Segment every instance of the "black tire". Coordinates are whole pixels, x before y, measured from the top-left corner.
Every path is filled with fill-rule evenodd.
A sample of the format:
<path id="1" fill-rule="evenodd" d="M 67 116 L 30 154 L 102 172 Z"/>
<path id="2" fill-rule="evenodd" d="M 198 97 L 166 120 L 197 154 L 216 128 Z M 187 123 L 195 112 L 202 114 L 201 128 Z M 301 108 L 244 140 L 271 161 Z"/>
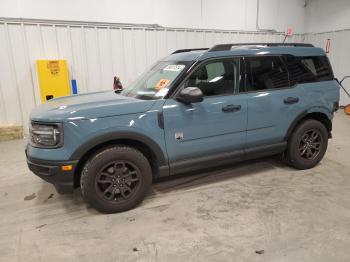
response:
<path id="1" fill-rule="evenodd" d="M 135 207 L 140 204 L 150 189 L 152 182 L 152 171 L 149 163 L 145 156 L 139 151 L 131 147 L 121 145 L 103 149 L 90 158 L 85 165 L 82 171 L 80 182 L 83 199 L 94 208 L 103 213 L 113 213 L 126 211 Z"/>
<path id="2" fill-rule="evenodd" d="M 302 122 L 296 127 L 291 136 L 288 142 L 288 146 L 286 154 L 286 159 L 288 164 L 297 169 L 307 169 L 312 168 L 318 164 L 322 159 L 327 149 L 328 143 L 328 132 L 325 126 L 320 122 L 316 120 L 310 119 Z"/>

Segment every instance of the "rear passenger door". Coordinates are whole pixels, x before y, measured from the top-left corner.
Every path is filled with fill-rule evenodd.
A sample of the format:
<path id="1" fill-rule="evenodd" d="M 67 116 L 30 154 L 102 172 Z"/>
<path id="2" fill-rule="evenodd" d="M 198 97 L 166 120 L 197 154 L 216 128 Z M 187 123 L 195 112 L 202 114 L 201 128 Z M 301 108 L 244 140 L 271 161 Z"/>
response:
<path id="1" fill-rule="evenodd" d="M 248 96 L 248 111 L 246 148 L 248 149 L 261 146 L 277 144 L 283 141 L 286 133 L 291 123 L 305 109 L 300 102 L 302 95 L 299 89 L 290 86 L 289 75 L 283 59 L 279 56 L 255 56 L 255 57 L 245 57 L 246 75 L 246 86 L 244 91 Z"/>

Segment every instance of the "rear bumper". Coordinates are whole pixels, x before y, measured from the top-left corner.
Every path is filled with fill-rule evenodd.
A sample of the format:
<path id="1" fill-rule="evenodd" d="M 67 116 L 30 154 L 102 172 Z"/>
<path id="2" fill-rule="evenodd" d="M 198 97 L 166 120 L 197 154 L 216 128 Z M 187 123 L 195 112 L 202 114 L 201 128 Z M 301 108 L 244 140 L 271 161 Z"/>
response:
<path id="1" fill-rule="evenodd" d="M 28 168 L 36 175 L 48 182 L 54 185 L 56 189 L 59 193 L 66 193 L 74 191 L 74 174 L 78 161 L 79 160 L 73 161 L 57 161 L 38 159 L 29 157 L 26 152 Z M 72 165 L 72 170 L 68 171 L 62 171 L 60 167 L 65 165 Z"/>

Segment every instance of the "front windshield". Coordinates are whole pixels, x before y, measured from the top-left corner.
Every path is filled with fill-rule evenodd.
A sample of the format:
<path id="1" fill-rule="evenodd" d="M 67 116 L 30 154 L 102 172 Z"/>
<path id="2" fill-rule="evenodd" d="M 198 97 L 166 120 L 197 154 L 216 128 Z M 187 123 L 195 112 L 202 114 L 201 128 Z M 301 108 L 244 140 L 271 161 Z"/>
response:
<path id="1" fill-rule="evenodd" d="M 126 96 L 133 97 L 140 99 L 148 99 L 150 100 L 163 98 L 168 92 L 171 85 L 176 78 L 183 72 L 190 62 L 186 61 L 161 61 L 152 66 L 150 70 L 147 70 L 130 85 L 122 90 L 121 94 Z"/>

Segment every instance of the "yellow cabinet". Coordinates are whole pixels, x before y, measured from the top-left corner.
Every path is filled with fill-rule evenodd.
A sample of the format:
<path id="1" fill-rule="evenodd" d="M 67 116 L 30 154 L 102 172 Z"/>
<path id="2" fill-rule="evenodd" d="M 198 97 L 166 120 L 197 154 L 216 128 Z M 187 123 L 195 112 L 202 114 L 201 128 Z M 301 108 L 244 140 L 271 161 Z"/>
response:
<path id="1" fill-rule="evenodd" d="M 55 98 L 71 95 L 71 90 L 70 86 L 69 79 L 67 64 L 66 60 L 37 60 L 37 66 L 41 99 L 42 102 Z"/>

